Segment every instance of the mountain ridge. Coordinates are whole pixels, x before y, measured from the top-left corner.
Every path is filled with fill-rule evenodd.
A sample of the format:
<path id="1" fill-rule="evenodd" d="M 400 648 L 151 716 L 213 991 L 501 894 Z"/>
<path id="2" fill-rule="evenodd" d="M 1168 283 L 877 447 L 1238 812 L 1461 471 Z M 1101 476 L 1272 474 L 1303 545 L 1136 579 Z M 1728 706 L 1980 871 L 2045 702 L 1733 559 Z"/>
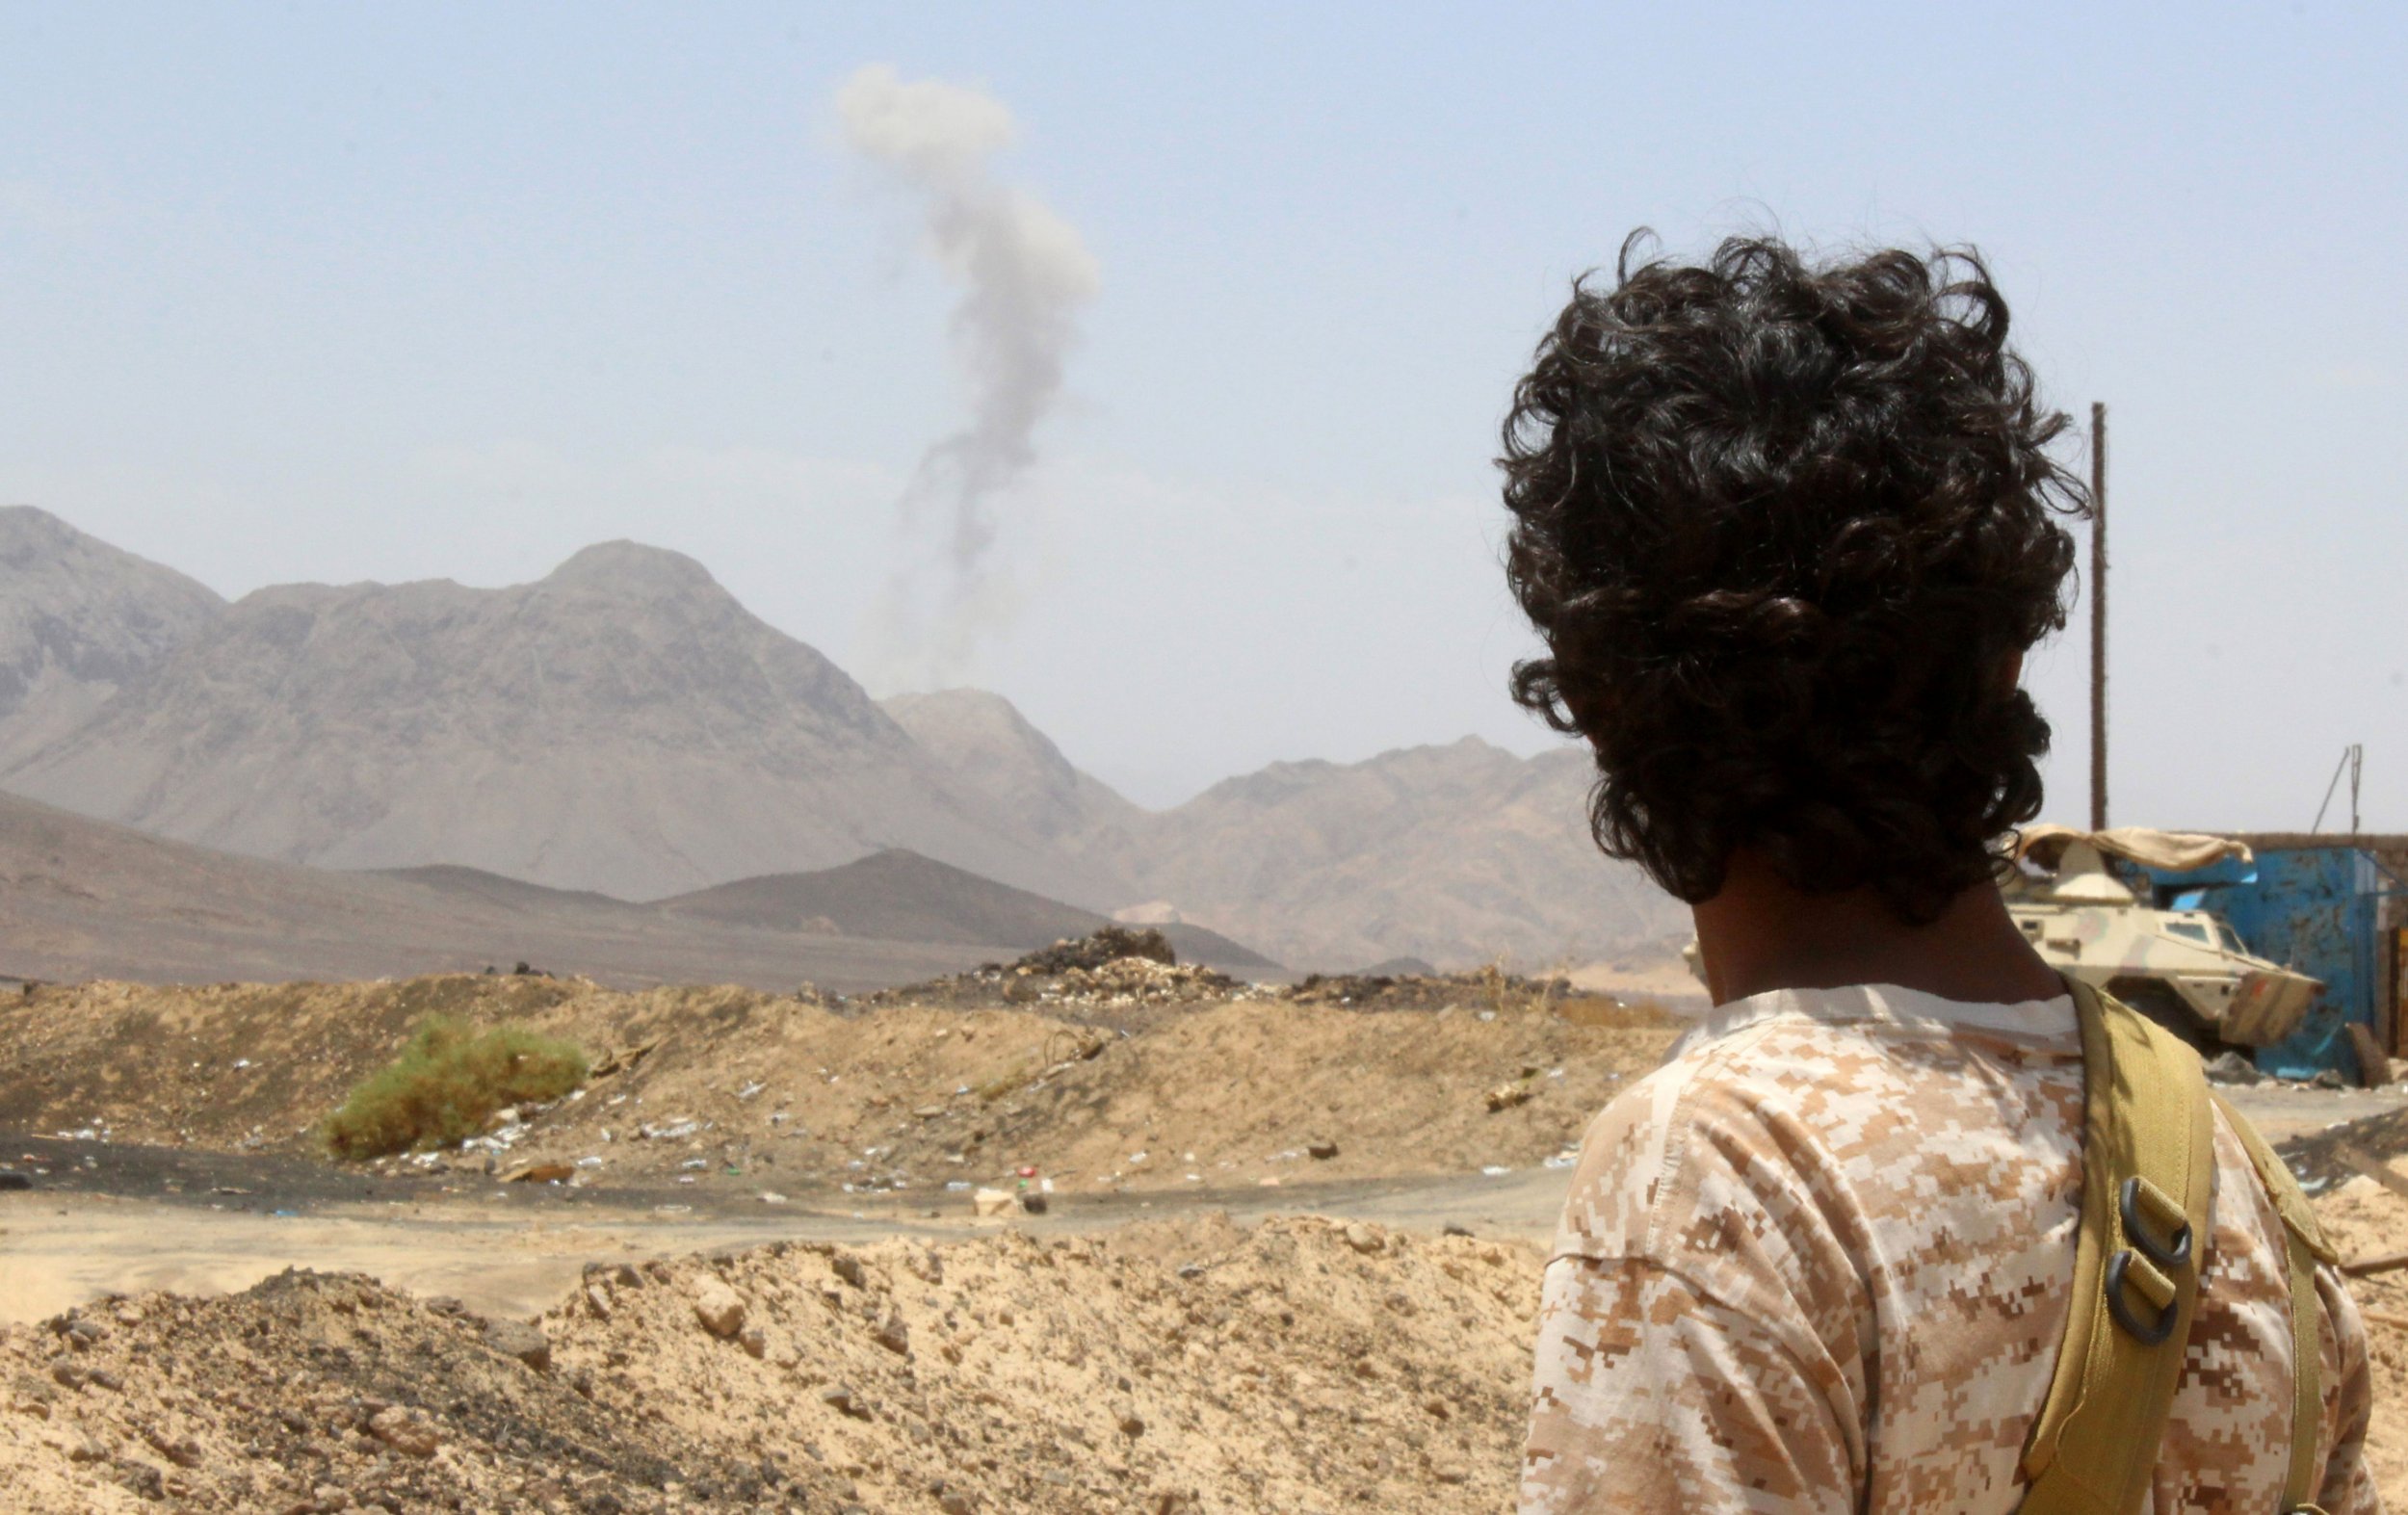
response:
<path id="1" fill-rule="evenodd" d="M 0 556 L 0 602 L 27 622 L 66 572 L 51 562 L 97 556 L 116 589 L 83 610 L 85 641 L 131 649 L 101 677 L 76 684 L 83 718 L 29 738 L 32 718 L 0 711 L 0 788 L 195 845 L 341 870 L 455 868 L 632 901 L 666 900 L 739 880 L 822 872 L 898 848 L 1082 910 L 1196 925 L 1304 967 L 1346 968 L 1403 956 L 1458 966 L 1504 955 L 1528 968 L 1652 949 L 1685 928 L 1685 913 L 1628 865 L 1600 858 L 1584 832 L 1588 761 L 1576 747 L 1524 759 L 1478 739 L 1395 749 L 1356 763 L 1297 759 L 1225 779 L 1179 806 L 1150 812 L 1086 772 L 1003 695 L 961 689 L 876 699 L 830 659 L 753 616 L 692 557 L 628 540 L 593 543 L 529 584 L 480 589 L 450 581 L 270 586 L 228 606 L 204 589 L 35 511 L 19 514 L 20 562 Z"/>
<path id="2" fill-rule="evenodd" d="M 119 691 L 192 639 L 226 606 L 221 596 L 183 574 L 107 544 L 37 507 L 0 506 L 0 767 L 81 726 Z"/>
<path id="3" fill-rule="evenodd" d="M 779 993 L 805 981 L 845 994 L 924 980 L 1034 950 L 1103 926 L 1103 917 L 909 854 L 900 868 L 889 853 L 859 861 L 884 871 L 888 888 L 877 897 L 819 875 L 745 881 L 792 898 L 798 885 L 848 898 L 853 930 L 828 921 L 816 929 L 743 919 L 689 901 L 631 902 L 589 892 L 562 891 L 454 865 L 350 874 L 202 849 L 0 793 L 0 979 L 191 980 L 377 978 L 530 964 L 619 985 L 730 982 Z M 1243 975 L 1279 977 L 1279 966 L 1237 943 L 1191 927 L 1172 932 L 1183 956 Z M 904 924 L 917 927 L 908 937 L 880 933 Z"/>
<path id="4" fill-rule="evenodd" d="M 342 869 L 456 862 L 540 883 L 642 900 L 759 874 L 834 865 L 888 846 L 907 846 L 978 873 L 1058 895 L 1083 893 L 1079 878 L 1002 826 L 830 660 L 754 617 L 685 556 L 621 542 L 586 549 L 541 581 L 491 590 L 432 579 L 405 585 L 277 586 L 246 596 L 113 696 L 84 726 L 0 769 L 0 785 L 29 797 L 201 845 Z"/>

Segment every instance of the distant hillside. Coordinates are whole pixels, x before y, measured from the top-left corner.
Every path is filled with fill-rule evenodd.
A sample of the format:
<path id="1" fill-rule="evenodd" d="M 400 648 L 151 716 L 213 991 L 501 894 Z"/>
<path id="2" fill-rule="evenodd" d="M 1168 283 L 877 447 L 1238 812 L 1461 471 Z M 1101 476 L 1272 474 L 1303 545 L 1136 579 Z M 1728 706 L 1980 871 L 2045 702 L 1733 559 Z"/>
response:
<path id="1" fill-rule="evenodd" d="M 956 943 L 903 943 L 746 929 L 706 921 L 667 919 L 646 907 L 593 896 L 550 891 L 465 869 L 430 869 L 404 875 L 337 873 L 198 849 L 0 794 L 0 977 L 63 980 L 103 977 L 156 981 L 343 980 L 513 966 L 518 960 L 619 985 L 733 982 L 774 992 L 809 981 L 842 993 L 909 981 L 972 967 L 997 950 Z"/>
<path id="2" fill-rule="evenodd" d="M 1103 827 L 1130 825 L 1145 813 L 1101 781 L 1074 767 L 1060 748 L 1003 696 L 980 690 L 957 689 L 889 697 L 881 705 L 922 746 L 959 778 L 994 801 L 999 811 L 1037 837 L 1053 843 L 1079 843 Z"/>
<path id="3" fill-rule="evenodd" d="M 1143 822 L 1133 851 L 1148 860 L 1140 880 L 1148 898 L 1169 902 L 1181 915 L 1247 941 L 1295 968 L 1352 966 L 1405 955 L 1456 967 L 1504 953 L 1528 970 L 1611 956 L 1688 932 L 1688 912 L 1632 866 L 1600 856 L 1586 831 L 1585 797 L 1592 772 L 1584 753 L 1562 748 L 1529 760 L 1469 738 L 1449 745 L 1401 749 L 1357 764 L 1284 763 L 1216 786 L 1191 801 Z"/>
<path id="4" fill-rule="evenodd" d="M 537 908 L 526 890 L 591 892 L 577 919 L 587 926 L 628 901 L 682 897 L 687 910 L 762 909 L 855 932 L 797 881 L 901 849 L 1029 894 L 1051 909 L 1118 914 L 1217 930 L 1297 969 L 1348 968 L 1405 956 L 1459 967 L 1503 954 L 1527 967 L 1653 953 L 1687 929 L 1686 913 L 1629 866 L 1601 859 L 1584 831 L 1585 759 L 1568 749 L 1526 760 L 1477 741 L 1392 751 L 1361 763 L 1276 763 L 1160 814 L 1139 809 L 1084 771 L 1001 695 L 959 689 L 877 701 L 825 657 L 750 615 L 691 559 L 623 541 L 586 549 L 538 583 L 483 590 L 446 582 L 271 588 L 227 608 L 200 587 L 23 509 L 0 512 L 0 789 L 215 849 L 331 868 L 415 871 L 401 881 L 498 908 Z M 996 897 L 972 893 L 929 905 L 959 941 L 966 908 L 1038 928 Z M 904 928 L 902 902 L 889 901 L 880 930 Z"/>
<path id="5" fill-rule="evenodd" d="M 341 869 L 457 863 L 554 886 L 642 900 L 762 874 L 829 866 L 900 845 L 1013 883 L 1076 896 L 1083 878 L 991 817 L 989 800 L 956 782 L 837 666 L 746 613 L 700 565 L 677 554 L 621 542 L 585 549 L 541 582 L 497 590 L 436 583 L 266 588 L 224 610 L 174 654 L 144 669 L 84 727 L 0 771 L 0 785 L 40 800 L 215 848 Z"/>
<path id="6" fill-rule="evenodd" d="M 673 902 L 638 904 L 589 892 L 559 891 L 455 865 L 376 873 L 341 873 L 214 851 L 0 795 L 0 979 L 189 981 L 362 979 L 530 964 L 620 985 L 731 982 L 776 992 L 806 982 L 850 993 L 932 978 L 1091 931 L 1101 918 L 911 854 L 886 852 L 824 874 L 748 881 Z M 1243 976 L 1277 976 L 1277 965 L 1207 930 L 1178 927 L 1169 933 L 1183 956 Z M 810 903 L 821 925 L 765 907 L 779 896 Z"/>
<path id="7" fill-rule="evenodd" d="M 1586 831 L 1586 794 L 1593 774 L 1584 753 L 1565 748 L 1527 760 L 1478 740 L 1392 751 L 1362 763 L 1287 762 L 1224 782 L 1167 812 L 1145 812 L 1077 769 L 1003 696 L 962 690 L 888 699 L 884 706 L 966 786 L 980 789 L 1103 888 L 1120 892 L 1112 910 L 1124 920 L 1201 922 L 1297 968 L 1348 968 L 1400 957 L 1463 967 L 1505 954 L 1526 968 L 1623 955 L 1687 934 L 1688 914 L 1632 866 L 1601 857 Z"/>
<path id="8" fill-rule="evenodd" d="M 30 506 L 0 507 L 0 768 L 86 724 L 109 698 L 194 638 L 225 608 L 219 595 L 181 574 L 110 546 Z"/>
<path id="9" fill-rule="evenodd" d="M 1106 923 L 1105 917 L 975 875 L 906 850 L 891 849 L 829 871 L 742 880 L 661 901 L 653 908 L 671 918 L 702 920 L 770 931 L 824 930 L 901 941 L 990 944 L 1027 952 L 1067 937 L 1084 936 Z M 1196 961 L 1238 976 L 1279 972 L 1278 964 L 1217 933 L 1190 924 L 1161 927 L 1183 960 Z"/>

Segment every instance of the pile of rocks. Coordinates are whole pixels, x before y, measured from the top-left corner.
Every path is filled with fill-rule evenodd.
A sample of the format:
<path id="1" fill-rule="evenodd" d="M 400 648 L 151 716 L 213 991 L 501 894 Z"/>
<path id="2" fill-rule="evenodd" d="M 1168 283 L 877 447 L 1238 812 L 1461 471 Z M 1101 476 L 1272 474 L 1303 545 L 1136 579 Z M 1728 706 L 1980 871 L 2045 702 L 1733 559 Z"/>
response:
<path id="1" fill-rule="evenodd" d="M 863 996 L 850 1003 L 857 1008 L 900 1005 L 971 1006 L 1002 1005 L 1072 1006 L 1092 1011 L 1153 1006 L 1202 1005 L 1274 993 L 1199 965 L 1179 963 L 1175 950 L 1160 930 L 1109 925 L 1085 937 L 1061 940 L 1007 964 L 989 963 L 970 972 Z"/>
<path id="2" fill-rule="evenodd" d="M 1052 987 L 1040 993 L 1039 999 L 1092 1005 L 1106 1008 L 1183 1003 L 1221 1002 L 1231 999 L 1243 987 L 1227 976 L 1207 968 L 1133 955 L 1110 960 L 1091 968 L 1076 967 L 1063 972 Z"/>
<path id="3" fill-rule="evenodd" d="M 1060 975 L 1076 970 L 1096 970 L 1126 959 L 1145 959 L 1166 967 L 1177 964 L 1176 953 L 1161 930 L 1109 925 L 1083 938 L 1059 940 L 1051 946 L 1017 959 L 1009 968 L 1016 975 Z"/>

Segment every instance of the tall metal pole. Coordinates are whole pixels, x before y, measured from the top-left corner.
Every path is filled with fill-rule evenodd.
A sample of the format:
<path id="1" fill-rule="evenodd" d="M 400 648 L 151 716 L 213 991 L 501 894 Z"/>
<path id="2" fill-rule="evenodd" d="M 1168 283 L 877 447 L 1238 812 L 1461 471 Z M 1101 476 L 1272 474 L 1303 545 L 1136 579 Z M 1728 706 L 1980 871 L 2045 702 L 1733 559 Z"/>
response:
<path id="1" fill-rule="evenodd" d="M 2107 640 L 2107 425 L 2105 405 L 2094 401 L 2091 406 L 2091 491 L 2093 511 L 2090 574 L 2091 631 L 2091 712 L 2090 828 L 2097 832 L 2107 827 L 2107 782 L 2108 769 Z"/>

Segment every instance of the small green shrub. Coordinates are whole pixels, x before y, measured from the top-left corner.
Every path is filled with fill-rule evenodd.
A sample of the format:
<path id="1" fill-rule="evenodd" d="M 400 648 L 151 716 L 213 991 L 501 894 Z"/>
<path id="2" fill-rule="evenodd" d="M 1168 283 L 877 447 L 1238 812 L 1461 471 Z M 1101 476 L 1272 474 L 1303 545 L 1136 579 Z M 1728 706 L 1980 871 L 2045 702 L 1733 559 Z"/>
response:
<path id="1" fill-rule="evenodd" d="M 327 1148 L 337 1157 L 359 1160 L 419 1148 L 446 1146 L 481 1132 L 497 1110 L 515 1103 L 555 1100 L 582 1084 L 589 1073 L 587 1056 L 573 1044 L 511 1026 L 479 1031 L 458 1016 L 438 1015 L 423 1020 L 394 1061 L 355 1084 L 322 1129 Z"/>

